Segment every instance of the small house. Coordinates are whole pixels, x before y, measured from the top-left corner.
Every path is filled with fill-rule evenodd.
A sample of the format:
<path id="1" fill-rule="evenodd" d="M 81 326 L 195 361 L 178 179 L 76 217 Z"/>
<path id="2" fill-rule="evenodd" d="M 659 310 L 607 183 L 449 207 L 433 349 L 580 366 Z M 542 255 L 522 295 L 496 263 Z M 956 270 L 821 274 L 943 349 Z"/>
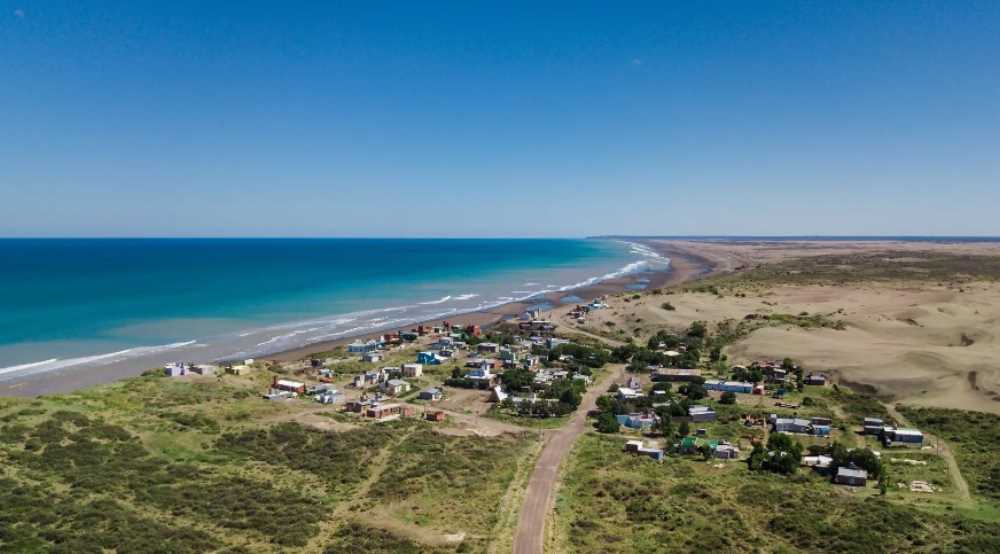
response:
<path id="1" fill-rule="evenodd" d="M 275 377 L 272 382 L 271 388 L 277 390 L 286 391 L 298 394 L 305 394 L 306 387 L 304 383 L 297 381 L 285 379 L 279 379 Z"/>
<path id="2" fill-rule="evenodd" d="M 409 378 L 414 378 L 421 377 L 423 373 L 423 365 L 419 363 L 407 363 L 402 365 L 402 376 Z"/>
<path id="3" fill-rule="evenodd" d="M 447 417 L 445 412 L 441 411 L 434 411 L 430 412 L 425 412 L 425 420 L 433 422 L 444 422 Z"/>
<path id="4" fill-rule="evenodd" d="M 199 364 L 190 367 L 189 370 L 193 373 L 204 376 L 211 376 L 216 374 L 217 368 L 216 366 L 209 364 Z"/>
<path id="5" fill-rule="evenodd" d="M 499 344 L 491 342 L 484 342 L 477 345 L 476 350 L 478 353 L 485 354 L 494 354 L 499 353 L 500 348 Z"/>
<path id="6" fill-rule="evenodd" d="M 370 363 L 376 363 L 382 361 L 384 357 L 381 353 L 377 352 L 365 352 L 362 356 L 362 361 Z"/>
<path id="7" fill-rule="evenodd" d="M 439 401 L 443 398 L 443 392 L 439 388 L 433 387 L 424 390 L 420 392 L 418 398 L 422 400 L 434 402 Z"/>
<path id="8" fill-rule="evenodd" d="M 271 388 L 264 396 L 264 398 L 270 400 L 274 401 L 283 400 L 289 400 L 296 397 L 296 393 L 290 391 Z"/>
<path id="9" fill-rule="evenodd" d="M 824 455 L 817 455 L 815 456 L 803 456 L 802 458 L 801 465 L 815 469 L 813 470 L 821 471 L 829 469 L 833 461 L 832 457 Z"/>
<path id="10" fill-rule="evenodd" d="M 794 433 L 811 433 L 811 425 L 810 421 L 802 418 L 776 418 L 773 422 L 773 429 L 775 432 Z"/>
<path id="11" fill-rule="evenodd" d="M 433 348 L 440 349 L 449 349 L 454 347 L 455 339 L 449 336 L 445 336 L 439 338 L 436 342 L 431 345 Z"/>
<path id="12" fill-rule="evenodd" d="M 678 446 L 679 452 L 683 454 L 694 454 L 700 452 L 702 448 L 707 447 L 709 450 L 714 451 L 719 447 L 721 441 L 714 439 L 710 440 L 691 436 L 687 436 L 682 438 Z"/>
<path id="13" fill-rule="evenodd" d="M 639 398 L 643 396 L 641 392 L 631 388 L 627 387 L 619 387 L 617 393 L 618 397 L 622 400 L 627 400 Z"/>
<path id="14" fill-rule="evenodd" d="M 553 349 L 559 346 L 569 344 L 571 342 L 567 339 L 558 338 L 554 337 L 549 337 L 547 340 L 547 345 L 549 349 Z"/>
<path id="15" fill-rule="evenodd" d="M 820 373 L 811 373 L 805 377 L 804 382 L 807 385 L 821 386 L 825 386 L 829 378 L 824 374 Z"/>
<path id="16" fill-rule="evenodd" d="M 364 342 L 359 340 L 351 343 L 348 346 L 348 352 L 353 353 L 362 354 L 376 351 L 380 345 L 376 340 L 371 340 Z"/>
<path id="17" fill-rule="evenodd" d="M 720 459 L 730 460 L 739 458 L 741 452 L 739 448 L 730 444 L 722 443 L 716 447 L 713 453 L 713 457 Z"/>
<path id="18" fill-rule="evenodd" d="M 341 403 L 344 397 L 342 393 L 335 389 L 326 389 L 316 394 L 314 398 L 318 403 L 327 405 Z"/>
<path id="19" fill-rule="evenodd" d="M 164 368 L 164 372 L 166 376 L 171 377 L 178 377 L 183 376 L 187 374 L 187 366 L 182 363 L 173 363 L 167 364 Z"/>
<path id="20" fill-rule="evenodd" d="M 651 375 L 651 380 L 656 381 L 681 382 L 699 382 L 703 381 L 700 370 L 699 369 L 663 368 L 656 371 Z"/>
<path id="21" fill-rule="evenodd" d="M 887 446 L 897 445 L 916 446 L 921 446 L 923 442 L 923 435 L 921 431 L 914 429 L 898 429 L 886 427 L 882 435 L 883 443 Z"/>
<path id="22" fill-rule="evenodd" d="M 425 365 L 438 365 L 442 363 L 442 359 L 435 353 L 431 351 L 423 351 L 418 353 L 416 362 Z"/>
<path id="23" fill-rule="evenodd" d="M 464 375 L 465 378 L 473 382 L 477 388 L 484 389 L 491 388 L 495 383 L 498 377 L 492 373 L 489 366 L 485 363 L 480 367 L 472 370 Z"/>
<path id="24" fill-rule="evenodd" d="M 641 455 L 646 456 L 656 461 L 662 461 L 664 457 L 664 453 L 662 449 L 645 447 L 643 441 L 639 440 L 631 440 L 626 442 L 624 447 L 624 451 Z"/>
<path id="25" fill-rule="evenodd" d="M 413 415 L 413 408 L 407 405 L 401 404 L 372 404 L 362 412 L 363 416 L 369 418 L 379 421 L 388 421 L 398 419 L 402 417 L 408 417 Z"/>
<path id="26" fill-rule="evenodd" d="M 371 371 L 367 371 L 354 377 L 353 386 L 357 388 L 362 388 L 378 384 L 385 381 L 387 378 L 387 372 L 383 370 L 375 370 Z"/>
<path id="27" fill-rule="evenodd" d="M 716 412 L 711 407 L 702 405 L 697 405 L 688 407 L 688 412 L 692 422 L 702 422 L 715 421 L 716 417 Z"/>
<path id="28" fill-rule="evenodd" d="M 226 372 L 233 375 L 239 376 L 243 376 L 248 374 L 252 371 L 252 367 L 248 365 L 244 364 L 240 364 L 227 367 Z"/>
<path id="29" fill-rule="evenodd" d="M 615 416 L 619 423 L 619 424 L 627 428 L 646 431 L 652 429 L 655 425 L 658 419 L 654 414 L 648 414 L 634 413 L 632 414 L 620 414 Z"/>
<path id="30" fill-rule="evenodd" d="M 748 382 L 730 381 L 724 381 L 711 379 L 704 382 L 704 388 L 707 390 L 738 393 L 752 393 L 753 389 L 753 384 Z"/>
<path id="31" fill-rule="evenodd" d="M 411 387 L 409 383 L 400 379 L 391 379 L 381 384 L 381 390 L 388 395 L 396 396 L 409 392 Z"/>
<path id="32" fill-rule="evenodd" d="M 866 470 L 843 466 L 838 468 L 834 480 L 835 483 L 844 485 L 865 487 L 868 475 Z"/>
<path id="33" fill-rule="evenodd" d="M 872 417 L 866 417 L 863 421 L 864 434 L 871 435 L 880 436 L 885 426 L 883 419 Z"/>

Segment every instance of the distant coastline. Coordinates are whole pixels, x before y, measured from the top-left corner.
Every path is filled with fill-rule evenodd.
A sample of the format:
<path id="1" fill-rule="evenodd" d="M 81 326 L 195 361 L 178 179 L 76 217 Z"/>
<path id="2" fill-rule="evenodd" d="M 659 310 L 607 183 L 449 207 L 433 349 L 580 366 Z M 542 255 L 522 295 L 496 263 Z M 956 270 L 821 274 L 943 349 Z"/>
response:
<path id="1" fill-rule="evenodd" d="M 329 349 L 359 337 L 414 325 L 421 321 L 448 320 L 486 325 L 517 314 L 530 306 L 557 307 L 565 300 L 577 297 L 588 300 L 594 297 L 623 291 L 663 286 L 668 283 L 706 273 L 706 260 L 697 261 L 693 254 L 642 242 L 644 249 L 654 245 L 660 258 L 649 253 L 643 255 L 664 261 L 669 258 L 670 270 L 650 271 L 637 264 L 640 257 L 626 267 L 582 279 L 575 284 L 552 288 L 557 290 L 525 295 L 526 299 L 515 299 L 491 301 L 469 294 L 438 296 L 436 300 L 421 301 L 430 311 L 445 302 L 454 307 L 437 309 L 439 314 L 427 319 L 410 318 L 393 325 L 395 314 L 385 310 L 388 317 L 374 317 L 376 329 L 352 328 L 350 323 L 339 324 L 334 315 L 331 325 L 344 329 L 332 340 L 309 341 L 284 349 L 278 348 L 264 354 L 245 355 L 249 357 L 286 359 Z M 15 374 L 0 383 L 0 396 L 33 396 L 70 391 L 135 375 L 156 365 L 147 360 L 178 359 L 196 361 L 212 361 L 222 359 L 243 359 L 238 357 L 210 356 L 195 357 L 198 353 L 207 354 L 189 339 L 171 342 L 159 347 L 136 347 L 121 351 L 115 350 L 85 358 L 83 364 L 74 365 L 74 360 L 65 361 L 49 356 L 38 356 L 38 362 L 29 362 L 19 367 L 7 365 L 6 370 L 17 372 L 21 367 L 28 370 L 24 376 Z M 307 340 L 308 335 L 296 336 L 304 330 L 311 330 L 306 321 L 292 326 L 287 325 L 287 335 L 295 340 Z M 146 357 L 132 360 L 118 360 L 114 357 L 133 352 Z M 487 305 L 483 308 L 462 310 L 459 306 L 476 302 Z M 385 300 L 374 297 L 370 302 L 375 306 L 387 304 Z M 562 276 L 573 283 L 572 274 Z M 427 296 L 435 298 L 435 294 L 428 292 Z"/>
<path id="2" fill-rule="evenodd" d="M 713 274 L 719 267 L 718 263 L 694 250 L 677 245 L 648 241 L 638 241 L 670 260 L 670 268 L 661 271 L 606 280 L 571 290 L 572 294 L 586 301 L 602 296 L 624 292 L 639 278 L 649 279 L 643 289 L 657 289 L 693 280 Z M 522 313 L 529 308 L 542 302 L 549 304 L 555 309 L 564 308 L 559 298 L 567 293 L 550 293 L 529 302 L 511 302 L 489 309 L 457 315 L 446 319 L 456 324 L 487 327 Z M 358 339 L 371 338 L 382 333 L 371 333 L 315 343 L 266 356 L 265 359 L 276 361 L 288 361 L 297 360 L 317 353 L 329 351 Z M 434 324 L 442 319 L 432 319 L 413 324 Z"/>

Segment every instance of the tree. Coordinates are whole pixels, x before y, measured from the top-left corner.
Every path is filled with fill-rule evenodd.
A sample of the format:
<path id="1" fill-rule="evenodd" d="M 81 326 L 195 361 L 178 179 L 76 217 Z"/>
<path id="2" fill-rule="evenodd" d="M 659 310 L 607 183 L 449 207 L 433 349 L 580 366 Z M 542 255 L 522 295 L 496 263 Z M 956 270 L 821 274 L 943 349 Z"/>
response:
<path id="1" fill-rule="evenodd" d="M 709 357 L 711 362 L 714 363 L 720 361 L 722 355 L 721 351 L 721 347 L 715 345 L 710 351 Z"/>
<path id="2" fill-rule="evenodd" d="M 683 420 L 679 425 L 678 434 L 681 436 L 686 436 L 690 434 L 690 426 L 687 420 Z"/>
<path id="3" fill-rule="evenodd" d="M 620 425 L 615 415 L 610 412 L 601 412 L 597 418 L 596 427 L 599 432 L 604 433 L 616 433 L 619 431 Z"/>
<path id="4" fill-rule="evenodd" d="M 735 393 L 727 391 L 722 394 L 719 400 L 720 404 L 735 404 L 737 398 Z"/>
<path id="5" fill-rule="evenodd" d="M 525 388 L 530 388 L 534 381 L 534 374 L 529 370 L 521 368 L 507 370 L 500 375 L 500 379 L 510 390 L 514 391 L 521 390 Z"/>
<path id="6" fill-rule="evenodd" d="M 653 391 L 666 391 L 668 392 L 672 390 L 672 383 L 665 381 L 658 381 L 653 383 L 652 388 Z"/>
<path id="7" fill-rule="evenodd" d="M 568 388 L 562 392 L 559 397 L 559 401 L 566 404 L 571 406 L 575 410 L 579 405 L 581 401 L 581 395 L 574 388 Z"/>
<path id="8" fill-rule="evenodd" d="M 695 321 L 691 323 L 691 324 L 687 332 L 688 337 L 704 338 L 707 333 L 707 327 L 704 321 Z"/>
<path id="9" fill-rule="evenodd" d="M 751 471 L 759 471 L 763 469 L 767 454 L 766 449 L 759 443 L 755 443 L 752 451 L 748 459 L 748 466 Z"/>
<path id="10" fill-rule="evenodd" d="M 663 413 L 659 415 L 660 418 L 657 431 L 658 430 L 661 435 L 669 440 L 673 438 L 675 433 L 674 427 L 669 413 Z"/>
<path id="11" fill-rule="evenodd" d="M 707 392 L 701 383 L 693 382 L 685 385 L 683 392 L 689 400 L 696 401 L 706 397 L 707 396 Z"/>
<path id="12" fill-rule="evenodd" d="M 759 468 L 783 474 L 791 474 L 796 471 L 801 461 L 803 447 L 789 435 L 782 433 L 771 433 L 768 438 L 767 447 L 768 452 L 764 454 L 763 462 Z"/>

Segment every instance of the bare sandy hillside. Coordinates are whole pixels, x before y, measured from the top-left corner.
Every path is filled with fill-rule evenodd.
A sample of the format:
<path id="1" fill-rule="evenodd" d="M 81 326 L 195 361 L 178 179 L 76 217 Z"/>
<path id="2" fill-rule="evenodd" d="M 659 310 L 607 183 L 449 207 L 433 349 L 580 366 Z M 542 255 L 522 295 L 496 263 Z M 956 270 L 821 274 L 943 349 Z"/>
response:
<path id="1" fill-rule="evenodd" d="M 610 300 L 611 308 L 593 313 L 583 327 L 590 332 L 623 338 L 631 335 L 641 341 L 665 326 L 680 331 L 697 319 L 714 324 L 728 319 L 736 325 L 752 313 L 770 318 L 724 350 L 732 362 L 746 362 L 754 359 L 791 357 L 813 370 L 831 370 L 843 384 L 874 386 L 879 394 L 910 403 L 1000 413 L 1000 282 L 987 275 L 970 275 L 969 267 L 987 267 L 975 257 L 1000 255 L 998 245 L 914 245 L 909 243 L 865 244 L 856 250 L 851 242 L 792 248 L 787 245 L 707 245 L 702 253 L 728 273 L 657 294 L 621 295 Z M 826 267 L 814 283 L 809 277 L 811 265 L 814 256 L 853 255 L 869 256 L 844 266 L 840 275 Z M 881 249 L 893 252 L 884 258 L 870 257 Z M 955 271 L 948 270 L 950 258 L 938 255 L 954 255 Z M 767 268 L 768 272 L 749 272 L 750 266 Z M 804 260 L 801 266 L 785 265 L 789 260 Z M 830 285 L 831 275 L 844 281 Z M 914 252 L 912 260 L 900 253 Z"/>

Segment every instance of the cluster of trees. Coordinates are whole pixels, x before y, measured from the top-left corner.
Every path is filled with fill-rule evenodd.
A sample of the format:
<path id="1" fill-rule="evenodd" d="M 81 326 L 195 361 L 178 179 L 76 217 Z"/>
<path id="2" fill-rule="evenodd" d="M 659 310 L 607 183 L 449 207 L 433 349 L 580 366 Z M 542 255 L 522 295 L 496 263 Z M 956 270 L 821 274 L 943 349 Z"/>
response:
<path id="1" fill-rule="evenodd" d="M 580 404 L 587 385 L 581 380 L 568 378 L 559 380 L 546 384 L 535 384 L 534 379 L 534 372 L 521 368 L 514 368 L 506 371 L 500 375 L 501 382 L 511 391 L 520 392 L 537 392 L 541 398 L 548 400 L 554 400 L 558 402 L 521 402 L 515 403 L 509 399 L 501 403 L 500 407 L 521 416 L 534 417 L 545 417 L 566 415 L 576 410 Z"/>
<path id="2" fill-rule="evenodd" d="M 672 385 L 668 382 L 658 382 L 653 385 L 653 390 L 661 390 L 666 392 L 666 399 L 670 402 L 653 407 L 654 399 L 649 395 L 633 399 L 624 400 L 615 396 L 602 396 L 597 399 L 597 406 L 598 412 L 595 425 L 598 431 L 606 433 L 618 432 L 619 427 L 616 416 L 626 414 L 653 411 L 659 418 L 659 425 L 654 431 L 669 439 L 689 434 L 689 424 L 686 419 L 676 425 L 671 418 L 687 416 L 690 401 L 695 399 L 681 397 L 671 394 Z M 657 401 L 662 402 L 662 397 Z"/>
<path id="3" fill-rule="evenodd" d="M 732 379 L 738 381 L 757 383 L 763 380 L 763 371 L 758 367 L 753 367 L 747 368 L 740 366 L 742 367 L 736 367 L 732 369 Z"/>
<path id="4" fill-rule="evenodd" d="M 707 328 L 704 322 L 697 321 L 692 323 L 688 330 L 682 336 L 663 330 L 649 338 L 645 346 L 630 343 L 617 347 L 611 352 L 610 360 L 620 363 L 629 363 L 629 370 L 637 372 L 646 371 L 647 365 L 661 365 L 667 367 L 699 367 L 701 359 L 701 355 L 707 335 Z M 683 350 L 680 356 L 671 358 L 665 355 L 659 348 L 671 350 Z"/>
<path id="5" fill-rule="evenodd" d="M 567 355 L 572 356 L 573 364 L 587 368 L 598 369 L 607 364 L 611 358 L 607 350 L 601 348 L 572 343 L 559 345 L 549 351 L 548 356 L 549 361 L 557 361 L 562 355 Z"/>
<path id="6" fill-rule="evenodd" d="M 802 446 L 789 435 L 784 433 L 773 433 L 769 436 L 766 448 L 759 443 L 755 444 L 748 461 L 749 468 L 753 471 L 769 471 L 784 474 L 793 474 L 800 465 L 803 450 Z"/>
<path id="7" fill-rule="evenodd" d="M 856 449 L 849 449 L 838 441 L 830 445 L 811 445 L 808 450 L 812 455 L 826 455 L 832 457 L 831 469 L 835 472 L 838 467 L 853 465 L 868 472 L 869 479 L 880 479 L 884 473 L 884 468 L 879 457 L 870 448 Z"/>
<path id="8" fill-rule="evenodd" d="M 756 443 L 748 460 L 750 469 L 756 471 L 768 471 L 784 474 L 793 474 L 800 465 L 804 448 L 792 436 L 784 433 L 772 433 L 769 437 L 766 447 Z M 849 449 L 841 443 L 834 443 L 830 445 L 811 445 L 808 449 L 809 455 L 825 455 L 833 458 L 829 469 L 834 475 L 839 467 L 853 466 L 867 471 L 869 478 L 878 480 L 883 493 L 885 495 L 887 475 L 879 457 L 869 448 L 857 449 Z"/>

